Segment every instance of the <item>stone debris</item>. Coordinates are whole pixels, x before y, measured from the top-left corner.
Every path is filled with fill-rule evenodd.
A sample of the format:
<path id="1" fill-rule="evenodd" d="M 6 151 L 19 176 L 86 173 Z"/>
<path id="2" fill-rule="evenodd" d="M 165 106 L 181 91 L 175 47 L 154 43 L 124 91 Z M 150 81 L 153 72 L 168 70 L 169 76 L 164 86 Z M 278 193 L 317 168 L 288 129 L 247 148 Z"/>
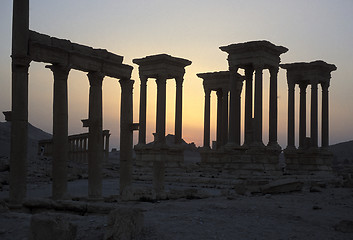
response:
<path id="1" fill-rule="evenodd" d="M 303 187 L 304 183 L 296 179 L 279 179 L 281 180 L 276 180 L 269 183 L 265 185 L 261 188 L 262 193 L 264 194 L 268 194 L 285 193 L 296 191 L 301 191 Z"/>
<path id="2" fill-rule="evenodd" d="M 30 229 L 29 240 L 61 240 L 63 239 L 68 240 L 75 240 L 77 231 L 77 226 L 71 223 L 68 218 L 69 218 L 67 214 L 42 213 L 40 214 L 36 214 L 32 216 L 30 225 Z"/>
<path id="3" fill-rule="evenodd" d="M 107 229 L 103 240 L 129 240 L 138 238 L 143 228 L 144 222 L 144 216 L 141 209 L 133 208 L 121 208 L 113 210 L 109 213 L 108 218 Z"/>

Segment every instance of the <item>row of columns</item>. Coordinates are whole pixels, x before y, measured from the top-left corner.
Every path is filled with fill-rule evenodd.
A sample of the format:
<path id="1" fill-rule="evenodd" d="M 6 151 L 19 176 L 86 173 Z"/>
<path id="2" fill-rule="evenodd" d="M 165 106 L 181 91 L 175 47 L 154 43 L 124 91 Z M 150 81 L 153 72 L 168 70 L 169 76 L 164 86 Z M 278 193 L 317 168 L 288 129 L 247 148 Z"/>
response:
<path id="1" fill-rule="evenodd" d="M 250 65 L 245 68 L 245 115 L 244 146 L 263 146 L 262 134 L 263 112 L 263 73 L 264 65 Z M 230 72 L 230 97 L 229 118 L 228 115 L 228 94 L 229 90 L 225 89 L 217 89 L 217 148 L 226 144 L 236 146 L 240 146 L 240 124 L 242 80 L 241 84 L 237 83 L 236 75 L 238 68 L 233 68 Z M 269 119 L 269 141 L 268 146 L 278 147 L 277 132 L 277 128 L 278 120 L 277 83 L 278 67 L 269 67 L 270 75 Z M 205 88 L 205 100 L 204 133 L 204 146 L 209 148 L 210 144 L 210 97 L 211 89 Z M 255 81 L 255 96 L 253 96 L 253 81 Z M 252 79 L 255 71 L 255 80 Z"/>
<path id="2" fill-rule="evenodd" d="M 165 143 L 165 139 L 166 111 L 166 85 L 167 77 L 163 75 L 159 75 L 156 77 L 157 91 L 157 101 L 156 124 L 156 143 Z M 139 137 L 138 144 L 146 144 L 146 115 L 147 93 L 147 83 L 148 77 L 140 74 L 140 79 L 141 83 L 140 88 L 140 103 L 139 126 Z M 178 144 L 182 142 L 182 91 L 183 77 L 181 76 L 175 78 L 176 84 L 175 123 L 175 143 Z"/>
<path id="3" fill-rule="evenodd" d="M 263 131 L 262 127 L 263 121 L 263 75 L 264 65 L 255 65 L 255 67 L 249 66 L 245 68 L 245 80 L 246 84 L 245 97 L 245 122 L 244 145 L 250 146 L 254 144 L 259 146 L 263 146 Z M 269 109 L 269 141 L 268 146 L 278 146 L 277 133 L 278 117 L 277 84 L 277 77 L 279 67 L 269 67 L 270 77 L 270 86 Z M 255 70 L 255 91 L 254 102 L 253 99 L 253 74 Z M 254 118 L 253 115 L 253 107 L 254 109 Z"/>
<path id="4" fill-rule="evenodd" d="M 310 147 L 318 148 L 318 88 L 319 82 L 303 82 L 298 83 L 300 91 L 300 101 L 299 124 L 299 149 L 307 148 L 306 141 L 307 137 L 306 136 L 307 129 L 306 122 L 307 118 L 306 113 L 306 90 L 308 85 L 312 86 L 311 87 L 311 100 L 310 123 Z M 295 89 L 296 82 L 288 80 L 288 144 L 287 149 L 295 149 Z M 328 122 L 329 124 L 328 113 L 329 109 L 328 98 L 328 94 L 329 82 L 322 82 L 320 83 L 322 90 L 322 130 L 321 137 L 322 147 L 327 148 L 329 145 L 329 136 L 328 131 L 329 127 Z"/>
<path id="5" fill-rule="evenodd" d="M 81 134 L 71 135 L 68 137 L 69 145 L 69 158 L 67 158 L 71 161 L 86 162 L 88 161 L 88 133 L 84 133 L 86 134 Z M 53 154 L 53 143 L 52 139 L 48 139 L 50 140 L 42 140 L 38 142 L 38 155 L 47 156 L 52 156 Z M 109 141 L 110 135 L 109 130 L 103 130 L 103 148 L 104 156 L 105 160 L 107 160 L 109 156 Z"/>

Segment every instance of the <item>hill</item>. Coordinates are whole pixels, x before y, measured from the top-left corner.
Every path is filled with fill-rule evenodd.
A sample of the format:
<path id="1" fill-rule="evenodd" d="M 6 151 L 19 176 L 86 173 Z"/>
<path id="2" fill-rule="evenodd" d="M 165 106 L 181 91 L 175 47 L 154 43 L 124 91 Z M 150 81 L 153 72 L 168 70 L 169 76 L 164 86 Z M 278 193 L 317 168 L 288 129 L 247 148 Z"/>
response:
<path id="1" fill-rule="evenodd" d="M 30 159 L 36 157 L 37 151 L 37 145 L 39 140 L 48 139 L 52 137 L 52 135 L 48 133 L 45 132 L 29 123 L 28 126 L 28 156 Z M 3 157 L 8 158 L 10 155 L 10 150 L 11 128 L 11 122 L 0 122 L 0 157 Z"/>

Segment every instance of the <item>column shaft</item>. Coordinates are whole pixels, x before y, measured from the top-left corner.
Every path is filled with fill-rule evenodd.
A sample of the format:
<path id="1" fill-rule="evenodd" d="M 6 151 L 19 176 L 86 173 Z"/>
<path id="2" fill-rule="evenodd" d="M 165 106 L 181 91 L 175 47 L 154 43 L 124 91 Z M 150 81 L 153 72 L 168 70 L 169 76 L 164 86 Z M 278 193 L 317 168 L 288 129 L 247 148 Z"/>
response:
<path id="1" fill-rule="evenodd" d="M 318 147 L 318 84 L 316 83 L 312 83 L 311 86 L 311 146 L 314 147 Z"/>
<path id="2" fill-rule="evenodd" d="M 102 197 L 102 172 L 103 150 L 103 139 L 102 116 L 102 83 L 104 76 L 103 74 L 96 72 L 91 72 L 87 74 L 90 82 L 89 103 L 89 123 L 88 146 L 88 196 L 93 199 Z"/>
<path id="3" fill-rule="evenodd" d="M 182 95 L 183 91 L 182 90 L 183 78 L 181 77 L 177 78 L 176 79 L 176 108 L 175 117 L 175 142 L 176 144 L 180 144 L 182 141 Z"/>
<path id="4" fill-rule="evenodd" d="M 237 99 L 239 98 L 237 88 L 237 80 L 236 76 L 237 72 L 236 70 L 231 70 L 233 71 L 230 71 L 229 79 L 230 83 L 230 96 L 229 117 L 229 138 L 228 143 L 231 144 L 235 144 L 236 141 L 237 143 L 237 133 L 238 129 L 237 118 Z"/>
<path id="5" fill-rule="evenodd" d="M 23 202 L 26 196 L 26 183 L 27 169 L 26 165 L 27 153 L 28 117 L 28 70 L 30 61 L 27 57 L 28 49 L 29 21 L 29 0 L 13 0 L 12 43 L 12 103 L 11 126 L 10 169 L 10 181 L 9 198 L 10 204 L 19 205 Z"/>
<path id="6" fill-rule="evenodd" d="M 301 83 L 300 85 L 299 83 L 300 91 L 300 112 L 299 131 L 299 148 L 304 148 L 306 136 L 306 92 L 307 84 L 305 83 Z"/>
<path id="7" fill-rule="evenodd" d="M 327 148 L 329 145 L 329 95 L 328 91 L 329 83 L 323 83 L 321 84 L 322 88 L 322 146 L 323 148 Z"/>
<path id="8" fill-rule="evenodd" d="M 132 93 L 134 81 L 127 79 L 122 79 L 119 81 L 122 89 L 121 96 L 121 111 L 120 134 L 120 187 L 120 194 L 124 193 L 125 189 L 131 187 L 132 183 L 132 160 L 133 138 L 133 133 L 132 129 L 133 119 L 133 100 Z"/>
<path id="9" fill-rule="evenodd" d="M 228 141 L 228 102 L 229 100 L 228 95 L 228 91 L 227 89 L 223 89 L 222 92 L 223 92 L 222 103 L 222 146 L 226 144 Z"/>
<path id="10" fill-rule="evenodd" d="M 68 149 L 68 104 L 67 81 L 70 68 L 66 67 L 57 65 L 53 65 L 47 67 L 52 70 L 54 77 L 53 106 L 53 150 L 52 173 L 53 184 L 52 185 L 52 195 L 53 199 L 62 199 L 67 192 L 67 171 Z"/>
<path id="11" fill-rule="evenodd" d="M 274 67 L 270 68 L 270 87 L 269 108 L 269 145 L 273 146 L 278 145 L 277 138 L 278 111 L 277 92 L 277 81 L 278 67 Z"/>
<path id="12" fill-rule="evenodd" d="M 10 159 L 10 170 L 10 203 L 16 205 L 22 203 L 26 196 L 26 183 L 27 169 L 26 165 L 27 157 L 28 122 L 28 75 L 29 61 L 26 65 L 13 59 L 12 64 L 12 103 L 11 126 L 11 136 Z"/>
<path id="13" fill-rule="evenodd" d="M 262 139 L 262 124 L 263 102 L 262 104 L 263 81 L 262 76 L 263 66 L 258 66 L 257 68 L 256 66 L 255 77 L 255 93 L 254 116 L 255 128 L 254 126 L 255 134 L 255 142 L 261 145 L 263 144 Z"/>
<path id="14" fill-rule="evenodd" d="M 246 86 L 245 99 L 245 132 L 244 136 L 245 140 L 244 142 L 247 146 L 248 145 L 253 141 L 252 115 L 253 107 L 253 73 L 254 71 L 252 67 L 249 67 L 245 69 Z"/>
<path id="15" fill-rule="evenodd" d="M 166 78 L 162 76 L 161 78 L 161 76 L 156 79 L 157 85 L 157 105 L 156 128 L 157 142 L 160 143 L 165 143 L 165 131 L 166 111 Z"/>
<path id="16" fill-rule="evenodd" d="M 217 90 L 217 123 L 216 136 L 217 150 L 222 144 L 222 115 L 223 117 L 222 110 L 222 101 L 223 95 L 222 90 Z"/>
<path id="17" fill-rule="evenodd" d="M 210 148 L 210 93 L 211 93 L 210 89 L 204 88 L 205 94 L 205 102 L 204 119 L 204 142 L 203 147 L 206 148 Z"/>
<path id="18" fill-rule="evenodd" d="M 139 143 L 142 144 L 146 144 L 146 113 L 147 93 L 147 77 L 143 76 L 140 75 L 140 79 L 141 83 L 140 88 L 140 103 L 139 122 Z"/>
<path id="19" fill-rule="evenodd" d="M 293 82 L 289 82 L 288 80 L 288 131 L 287 148 L 295 148 L 295 85 Z"/>

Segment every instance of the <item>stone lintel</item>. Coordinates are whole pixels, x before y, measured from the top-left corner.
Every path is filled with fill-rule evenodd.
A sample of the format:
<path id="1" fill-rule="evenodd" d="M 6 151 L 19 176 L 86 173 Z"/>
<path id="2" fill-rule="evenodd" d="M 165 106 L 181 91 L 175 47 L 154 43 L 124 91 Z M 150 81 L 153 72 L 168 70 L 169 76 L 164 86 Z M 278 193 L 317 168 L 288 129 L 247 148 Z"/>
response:
<path id="1" fill-rule="evenodd" d="M 231 72 L 229 71 L 218 71 L 218 72 L 198 73 L 197 75 L 198 77 L 204 79 L 203 84 L 205 89 L 208 89 L 216 91 L 218 89 L 225 89 L 230 90 L 230 86 Z M 235 74 L 234 78 L 241 84 L 245 77 L 237 73 L 233 73 Z"/>
<path id="2" fill-rule="evenodd" d="M 115 78 L 130 78 L 133 67 L 128 65 L 122 64 L 123 57 L 109 52 L 104 49 L 98 49 L 70 42 L 69 40 L 60 39 L 32 31 L 30 31 L 29 46 L 29 55 L 31 59 L 35 61 L 56 64 L 60 64 L 65 66 L 69 66 L 74 69 L 86 72 L 90 72 L 94 71 L 101 72 L 107 76 Z"/>
<path id="3" fill-rule="evenodd" d="M 245 69 L 246 67 L 250 65 L 254 67 L 261 66 L 265 69 L 268 69 L 272 67 L 278 67 L 280 60 L 280 55 L 288 51 L 288 49 L 282 46 L 277 46 L 266 40 L 259 41 L 253 41 L 242 43 L 233 44 L 226 46 L 222 46 L 219 48 L 223 51 L 228 53 L 228 59 L 229 67 L 237 67 Z"/>
<path id="4" fill-rule="evenodd" d="M 166 54 L 159 54 L 157 55 L 153 55 L 142 58 L 137 59 L 133 59 L 133 63 L 139 65 L 139 69 L 140 75 L 150 78 L 157 78 L 160 76 L 166 77 L 168 79 L 180 77 L 184 75 L 185 71 L 185 67 L 190 65 L 192 62 L 188 60 L 171 56 Z"/>
<path id="5" fill-rule="evenodd" d="M 301 62 L 284 64 L 280 64 L 280 67 L 287 70 L 287 77 L 289 81 L 293 81 L 298 84 L 304 82 L 309 84 L 313 82 L 322 83 L 329 82 L 331 77 L 331 72 L 337 70 L 337 67 L 333 64 L 329 64 L 321 60 L 310 62 Z"/>

